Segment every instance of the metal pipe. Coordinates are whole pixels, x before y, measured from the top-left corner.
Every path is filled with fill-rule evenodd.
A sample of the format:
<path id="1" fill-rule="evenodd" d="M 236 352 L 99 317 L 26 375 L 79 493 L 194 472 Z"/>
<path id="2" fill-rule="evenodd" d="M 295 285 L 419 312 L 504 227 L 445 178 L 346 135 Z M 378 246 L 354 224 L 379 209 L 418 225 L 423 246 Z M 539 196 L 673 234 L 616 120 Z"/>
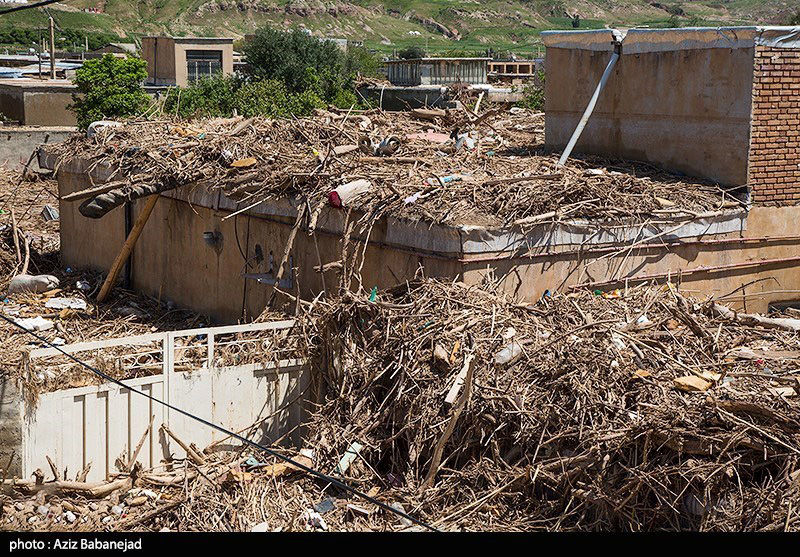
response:
<path id="1" fill-rule="evenodd" d="M 56 77 L 55 49 L 54 25 L 54 21 L 51 16 L 49 20 L 50 48 L 49 47 L 50 65 L 50 79 L 54 80 Z"/>
<path id="2" fill-rule="evenodd" d="M 605 70 L 583 114 L 565 149 L 560 158 L 557 166 L 563 166 L 570 155 L 593 111 L 598 100 L 600 94 L 604 88 L 619 57 L 619 45 L 617 45 Z"/>

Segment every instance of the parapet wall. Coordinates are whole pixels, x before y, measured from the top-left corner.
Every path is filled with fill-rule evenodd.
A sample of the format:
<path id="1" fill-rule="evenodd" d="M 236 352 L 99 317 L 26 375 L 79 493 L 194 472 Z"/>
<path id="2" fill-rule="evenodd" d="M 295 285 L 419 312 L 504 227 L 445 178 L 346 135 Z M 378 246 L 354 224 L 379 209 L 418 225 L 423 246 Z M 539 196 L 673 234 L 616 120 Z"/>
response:
<path id="1" fill-rule="evenodd" d="M 622 42 L 621 56 L 614 69 L 574 152 L 598 154 L 653 162 L 667 169 L 714 180 L 726 185 L 746 184 L 753 72 L 754 42 L 728 40 L 728 35 L 702 31 L 676 33 L 630 30 Z M 614 33 L 610 30 L 596 32 L 543 34 L 547 47 L 546 64 L 546 145 L 557 150 L 564 149 L 612 56 Z"/>

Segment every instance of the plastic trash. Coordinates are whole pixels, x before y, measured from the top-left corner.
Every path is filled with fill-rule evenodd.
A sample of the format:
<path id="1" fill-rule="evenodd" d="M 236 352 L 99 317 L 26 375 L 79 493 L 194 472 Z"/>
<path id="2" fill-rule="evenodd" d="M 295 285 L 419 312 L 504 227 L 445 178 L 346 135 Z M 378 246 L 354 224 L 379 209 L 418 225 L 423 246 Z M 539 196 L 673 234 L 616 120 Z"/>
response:
<path id="1" fill-rule="evenodd" d="M 13 294 L 27 292 L 41 293 L 59 287 L 59 279 L 51 275 L 32 275 L 22 274 L 16 276 L 10 281 L 9 288 L 9 294 Z"/>
<path id="2" fill-rule="evenodd" d="M 64 518 L 67 522 L 72 523 L 76 521 L 77 517 L 74 513 L 70 511 L 66 511 L 64 514 Z"/>
<path id="3" fill-rule="evenodd" d="M 331 497 L 327 497 L 314 505 L 314 511 L 315 511 L 321 514 L 324 514 L 331 511 L 335 508 L 335 500 Z"/>
<path id="4" fill-rule="evenodd" d="M 458 137 L 457 141 L 456 139 L 455 150 L 458 151 L 464 148 L 470 150 L 474 149 L 476 144 L 474 139 L 465 134 Z"/>
<path id="5" fill-rule="evenodd" d="M 84 280 L 80 280 L 76 282 L 76 288 L 81 291 L 86 292 L 90 291 L 91 290 L 91 286 L 89 282 Z"/>
<path id="6" fill-rule="evenodd" d="M 59 220 L 59 211 L 53 207 L 49 205 L 44 205 L 43 210 L 42 208 L 41 214 L 45 221 L 55 221 Z"/>
<path id="7" fill-rule="evenodd" d="M 105 120 L 100 120 L 91 123 L 87 129 L 87 137 L 93 137 L 101 130 L 107 127 L 119 127 L 122 125 L 120 122 Z"/>
<path id="8" fill-rule="evenodd" d="M 304 513 L 303 518 L 307 525 L 311 528 L 324 530 L 328 530 L 327 524 L 321 514 L 311 509 L 307 509 Z"/>
<path id="9" fill-rule="evenodd" d="M 375 150 L 375 154 L 379 156 L 390 156 L 396 152 L 400 148 L 400 143 L 399 139 L 395 136 L 389 136 L 391 137 L 384 138 L 378 145 Z"/>
<path id="10" fill-rule="evenodd" d="M 87 304 L 85 300 L 78 298 L 50 298 L 45 304 L 46 308 L 59 309 L 63 309 L 70 308 L 68 309 L 87 310 Z"/>
<path id="11" fill-rule="evenodd" d="M 499 365 L 504 365 L 512 363 L 518 359 L 522 354 L 522 345 L 517 341 L 515 340 L 505 346 L 495 354 L 494 362 Z"/>
<path id="12" fill-rule="evenodd" d="M 418 192 L 414 194 L 405 198 L 404 199 L 404 204 L 412 204 L 419 200 L 422 196 L 422 192 Z"/>
<path id="13" fill-rule="evenodd" d="M 35 331 L 45 331 L 50 329 L 54 326 L 53 322 L 44 318 L 40 316 L 34 318 L 20 319 L 16 319 L 16 323 L 22 327 L 28 330 Z"/>
<path id="14" fill-rule="evenodd" d="M 426 181 L 428 185 L 432 186 L 436 186 L 453 182 L 458 182 L 463 180 L 463 176 L 457 174 L 453 175 L 442 176 L 435 178 L 428 178 Z"/>
<path id="15" fill-rule="evenodd" d="M 345 206 L 357 196 L 368 191 L 372 188 L 371 181 L 364 179 L 359 179 L 340 186 L 330 192 L 328 198 L 330 205 L 337 208 Z"/>

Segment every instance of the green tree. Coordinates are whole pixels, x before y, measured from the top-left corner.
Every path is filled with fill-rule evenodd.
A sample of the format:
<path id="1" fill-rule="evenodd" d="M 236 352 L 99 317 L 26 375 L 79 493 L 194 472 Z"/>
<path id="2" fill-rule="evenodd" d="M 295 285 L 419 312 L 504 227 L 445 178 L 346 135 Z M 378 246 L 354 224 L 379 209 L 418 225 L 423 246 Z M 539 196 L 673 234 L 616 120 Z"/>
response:
<path id="1" fill-rule="evenodd" d="M 298 30 L 286 32 L 269 28 L 260 28 L 244 46 L 243 51 L 247 59 L 250 74 L 257 80 L 276 79 L 284 83 L 291 92 L 299 93 L 318 86 L 318 81 L 322 75 L 330 76 L 343 69 L 345 64 L 345 55 L 333 42 L 320 40 Z"/>
<path id="2" fill-rule="evenodd" d="M 75 80 L 78 94 L 73 95 L 73 104 L 69 107 L 76 114 L 79 128 L 84 130 L 94 121 L 109 118 L 131 116 L 139 113 L 146 108 L 150 101 L 141 84 L 147 76 L 146 62 L 138 57 L 119 58 L 107 53 L 101 58 L 86 61 L 82 67 L 76 71 Z"/>
<path id="3" fill-rule="evenodd" d="M 364 48 L 352 46 L 345 52 L 332 42 L 318 39 L 298 30 L 286 32 L 269 28 L 260 28 L 253 37 L 244 44 L 243 51 L 248 61 L 250 81 L 276 80 L 283 83 L 290 94 L 303 95 L 310 99 L 312 93 L 327 103 L 348 107 L 357 102 L 352 88 L 358 75 L 376 75 L 380 64 L 376 57 Z"/>

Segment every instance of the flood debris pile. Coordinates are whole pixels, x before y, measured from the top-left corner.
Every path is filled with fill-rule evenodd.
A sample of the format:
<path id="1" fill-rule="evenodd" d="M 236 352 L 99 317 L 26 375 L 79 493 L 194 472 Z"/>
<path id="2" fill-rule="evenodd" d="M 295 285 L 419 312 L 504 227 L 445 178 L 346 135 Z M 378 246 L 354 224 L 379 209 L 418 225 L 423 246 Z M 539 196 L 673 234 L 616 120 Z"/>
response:
<path id="1" fill-rule="evenodd" d="M 672 289 L 636 288 L 607 297 L 586 292 L 549 297 L 534 305 L 518 305 L 481 289 L 429 280 L 394 288 L 373 302 L 355 296 L 329 306 L 319 325 L 329 396 L 309 424 L 310 444 L 330 466 L 355 446 L 359 454 L 345 474 L 360 487 L 376 486 L 424 520 L 439 527 L 475 529 L 624 530 L 688 529 L 721 530 L 781 529 L 797 520 L 786 516 L 798 504 L 800 437 L 797 396 L 800 320 L 736 315 L 718 306 L 689 301 Z"/>
<path id="2" fill-rule="evenodd" d="M 69 270 L 53 270 L 54 285 L 43 292 L 21 292 L 7 294 L 2 310 L 4 314 L 55 346 L 145 334 L 161 331 L 201 327 L 209 322 L 207 317 L 175 306 L 170 302 L 122 289 L 111 303 L 97 305 L 91 297 L 100 287 L 102 277 L 89 272 Z M 47 343 L 40 341 L 7 322 L 1 322 L 0 337 L 6 374 L 20 380 L 29 399 L 34 401 L 38 393 L 101 383 L 100 379 L 75 362 L 61 355 L 31 362 L 27 356 L 34 349 L 48 347 Z M 127 379 L 160 373 L 162 368 L 153 359 L 152 354 L 160 354 L 161 346 L 151 342 L 152 355 L 138 354 L 130 357 L 121 350 L 114 358 L 114 348 L 79 354 L 102 371 L 118 379 Z"/>
<path id="3" fill-rule="evenodd" d="M 47 175 L 31 172 L 25 172 L 0 166 L 0 288 L 6 289 L 11 278 L 24 267 L 32 273 L 48 273 L 57 267 L 57 255 L 59 243 L 58 233 L 59 227 L 58 219 L 57 182 Z"/>
<path id="4" fill-rule="evenodd" d="M 488 108 L 479 115 L 467 110 L 417 110 L 408 113 L 320 111 L 312 117 L 288 120 L 250 119 L 214 119 L 187 124 L 175 121 L 131 121 L 99 129 L 92 137 L 77 136 L 48 150 L 58 157 L 57 168 L 77 157 L 111 172 L 110 182 L 71 194 L 85 216 L 99 218 L 124 201 L 179 188 L 222 190 L 245 210 L 265 200 L 290 197 L 306 202 L 315 211 L 326 205 L 355 207 L 376 217 L 384 214 L 438 223 L 495 226 L 557 220 L 563 218 L 687 217 L 740 204 L 714 184 L 668 174 L 649 165 L 595 158 L 575 161 L 569 168 L 557 168 L 557 156 L 542 150 L 543 117 L 520 108 L 509 111 Z"/>
<path id="5" fill-rule="evenodd" d="M 536 304 L 513 303 L 488 284 L 480 288 L 422 279 L 373 295 L 350 294 L 304 307 L 309 356 L 322 369 L 327 392 L 307 422 L 301 449 L 278 449 L 304 465 L 335 476 L 383 502 L 442 530 L 797 530 L 800 439 L 797 400 L 800 320 L 788 316 L 766 317 L 737 313 L 713 303 L 688 300 L 672 287 L 644 286 L 602 295 L 585 291 L 546 297 Z M 151 471 L 131 466 L 136 457 L 118 458 L 118 472 L 105 482 L 89 486 L 59 483 L 57 469 L 34 479 L 7 482 L 3 526 L 15 528 L 149 530 L 402 530 L 420 527 L 283 462 L 225 439 L 201 449 L 166 429 L 160 433 L 188 448 L 186 458 L 170 458 Z M 279 448 L 285 439 L 260 439 L 257 424 L 243 434 Z"/>
<path id="6" fill-rule="evenodd" d="M 102 276 L 91 272 L 59 267 L 59 223 L 57 209 L 57 182 L 48 176 L 30 171 L 0 169 L 0 285 L 2 313 L 55 345 L 99 340 L 169 330 L 202 326 L 209 318 L 177 307 L 170 302 L 120 288 L 115 299 L 99 306 L 92 300 L 102 284 Z M 60 361 L 55 374 L 47 365 L 40 369 L 26 365 L 25 358 L 29 351 L 47 346 L 5 321 L 0 321 L 0 355 L 4 364 L 1 373 L 21 381 L 29 398 L 34 400 L 38 393 L 93 384 L 99 382 L 72 362 Z M 115 362 L 108 361 L 102 367 L 116 377 L 129 378 L 138 376 L 127 372 Z"/>

